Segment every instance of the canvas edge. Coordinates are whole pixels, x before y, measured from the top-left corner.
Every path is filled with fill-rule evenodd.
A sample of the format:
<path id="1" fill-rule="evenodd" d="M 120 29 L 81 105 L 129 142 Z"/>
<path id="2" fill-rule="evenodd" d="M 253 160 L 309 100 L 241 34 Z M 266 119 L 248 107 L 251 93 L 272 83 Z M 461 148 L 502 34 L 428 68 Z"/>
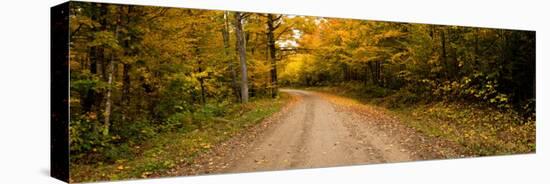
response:
<path id="1" fill-rule="evenodd" d="M 50 8 L 50 96 L 50 170 L 50 176 L 65 182 L 69 182 L 69 142 L 68 138 L 69 118 L 69 10 L 70 2 L 66 2 Z"/>

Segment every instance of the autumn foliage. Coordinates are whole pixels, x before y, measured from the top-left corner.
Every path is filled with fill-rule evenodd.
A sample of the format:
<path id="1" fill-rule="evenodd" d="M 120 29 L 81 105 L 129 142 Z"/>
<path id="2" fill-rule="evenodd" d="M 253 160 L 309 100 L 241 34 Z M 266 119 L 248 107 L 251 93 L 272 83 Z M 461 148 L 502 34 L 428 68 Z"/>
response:
<path id="1" fill-rule="evenodd" d="M 479 127 L 489 127 L 494 134 L 499 130 L 509 129 L 511 133 L 498 138 L 511 139 L 509 135 L 528 137 L 527 146 L 510 145 L 495 138 L 491 143 L 476 144 L 468 138 L 460 139 L 464 144 L 477 146 L 480 150 L 491 149 L 478 154 L 525 152 L 534 150 L 534 140 L 535 100 L 535 32 L 514 30 L 372 21 L 272 14 L 201 10 L 77 2 L 70 2 L 70 157 L 72 166 L 78 168 L 78 179 L 93 181 L 101 178 L 132 177 L 147 177 L 156 171 L 169 168 L 187 161 L 197 154 L 275 112 L 283 105 L 278 89 L 282 87 L 325 87 L 355 94 L 364 99 L 377 99 L 391 109 L 409 105 L 426 105 L 440 116 L 446 108 L 458 111 L 463 107 L 473 114 L 481 114 L 475 109 L 482 109 L 491 114 L 503 115 L 501 119 L 507 123 L 527 124 L 521 127 L 502 125 L 486 125 L 488 119 L 479 122 Z M 98 167 L 104 169 L 97 172 L 103 174 L 115 170 L 113 175 L 94 175 L 86 172 Z M 462 115 L 455 121 L 464 121 L 484 118 Z M 475 133 L 472 127 L 471 131 L 455 130 L 453 134 Z M 441 127 L 431 124 L 413 124 L 419 127 Z M 434 115 L 412 110 L 416 114 L 428 116 Z M 180 152 L 167 151 L 167 147 L 177 148 Z"/>

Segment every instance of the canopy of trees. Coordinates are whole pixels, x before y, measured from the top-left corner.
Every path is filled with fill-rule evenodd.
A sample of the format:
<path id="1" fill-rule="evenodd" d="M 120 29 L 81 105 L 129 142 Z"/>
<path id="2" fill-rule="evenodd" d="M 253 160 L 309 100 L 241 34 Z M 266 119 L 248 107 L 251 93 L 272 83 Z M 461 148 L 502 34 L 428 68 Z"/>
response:
<path id="1" fill-rule="evenodd" d="M 535 91 L 535 32 L 526 31 L 450 26 L 383 22 L 360 20 L 303 17 L 302 26 L 295 28 L 301 36 L 298 42 L 300 53 L 286 59 L 280 78 L 285 85 L 304 85 L 308 86 L 337 84 L 342 82 L 355 81 L 363 86 L 363 90 L 373 92 L 381 96 L 396 93 L 404 98 L 402 102 L 424 99 L 433 100 L 458 100 L 479 103 L 500 108 L 514 108 L 528 115 L 534 114 Z"/>

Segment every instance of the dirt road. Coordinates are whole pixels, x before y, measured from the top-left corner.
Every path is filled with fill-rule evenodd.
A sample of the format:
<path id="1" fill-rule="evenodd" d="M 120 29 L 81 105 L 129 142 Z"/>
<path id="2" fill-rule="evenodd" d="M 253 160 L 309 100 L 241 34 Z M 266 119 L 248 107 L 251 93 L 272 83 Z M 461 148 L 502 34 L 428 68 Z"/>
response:
<path id="1" fill-rule="evenodd" d="M 308 168 L 358 164 L 403 161 L 411 160 L 412 156 L 403 148 L 394 144 L 390 138 L 381 136 L 382 132 L 377 132 L 364 126 L 354 126 L 361 123 L 353 114 L 337 111 L 330 102 L 310 92 L 297 90 L 285 90 L 285 92 L 301 97 L 301 102 L 288 111 L 279 121 L 276 128 L 266 133 L 265 137 L 257 142 L 252 150 L 245 157 L 234 164 L 228 171 L 235 172 L 263 170 L 275 170 L 293 168 Z"/>
<path id="2" fill-rule="evenodd" d="M 450 158 L 459 157 L 449 146 L 449 143 L 433 138 L 426 137 L 403 124 L 381 110 L 370 106 L 357 103 L 350 99 L 329 94 L 300 90 L 285 89 L 280 91 L 290 94 L 297 99 L 294 103 L 277 114 L 258 125 L 260 131 L 247 132 L 235 140 L 226 142 L 210 153 L 202 156 L 195 164 L 186 166 L 172 173 L 176 175 L 190 175 L 212 173 L 227 173 L 322 167 L 409 161 L 416 160 Z"/>

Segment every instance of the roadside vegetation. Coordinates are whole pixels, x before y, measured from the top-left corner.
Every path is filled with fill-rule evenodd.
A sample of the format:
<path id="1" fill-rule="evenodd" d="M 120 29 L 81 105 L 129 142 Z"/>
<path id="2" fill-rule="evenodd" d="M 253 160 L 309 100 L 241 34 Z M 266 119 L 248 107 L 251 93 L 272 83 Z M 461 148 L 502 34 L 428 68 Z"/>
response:
<path id="1" fill-rule="evenodd" d="M 534 116 L 529 116 L 525 117 L 512 109 L 501 109 L 483 104 L 471 102 L 447 100 L 435 101 L 431 98 L 427 98 L 410 101 L 406 100 L 412 96 L 404 96 L 398 92 L 392 91 L 388 91 L 375 87 L 370 88 L 366 91 L 352 86 L 359 86 L 353 83 L 344 83 L 336 86 L 310 87 L 306 89 L 334 94 L 352 98 L 357 100 L 361 103 L 383 107 L 391 114 L 399 118 L 399 120 L 408 126 L 428 136 L 441 138 L 454 142 L 464 147 L 462 154 L 469 156 L 484 156 L 531 153 L 535 152 L 536 148 L 535 121 Z M 379 92 L 371 92 L 374 90 Z"/>
<path id="2" fill-rule="evenodd" d="M 158 134 L 150 137 L 139 143 L 123 143 L 107 152 L 108 159 L 99 162 L 81 163 L 73 163 L 71 166 L 71 176 L 80 180 L 78 181 L 97 181 L 138 178 L 146 178 L 156 174 L 160 175 L 180 164 L 186 164 L 193 163 L 193 159 L 200 154 L 206 152 L 218 144 L 240 133 L 244 133 L 250 128 L 281 109 L 290 99 L 289 95 L 282 93 L 279 98 L 275 99 L 266 98 L 258 99 L 252 99 L 250 103 L 222 106 L 220 107 L 208 106 L 193 114 L 184 117 L 191 117 L 188 119 L 182 120 L 172 125 L 173 131 Z M 185 125 L 201 125 L 199 126 L 185 127 Z"/>

